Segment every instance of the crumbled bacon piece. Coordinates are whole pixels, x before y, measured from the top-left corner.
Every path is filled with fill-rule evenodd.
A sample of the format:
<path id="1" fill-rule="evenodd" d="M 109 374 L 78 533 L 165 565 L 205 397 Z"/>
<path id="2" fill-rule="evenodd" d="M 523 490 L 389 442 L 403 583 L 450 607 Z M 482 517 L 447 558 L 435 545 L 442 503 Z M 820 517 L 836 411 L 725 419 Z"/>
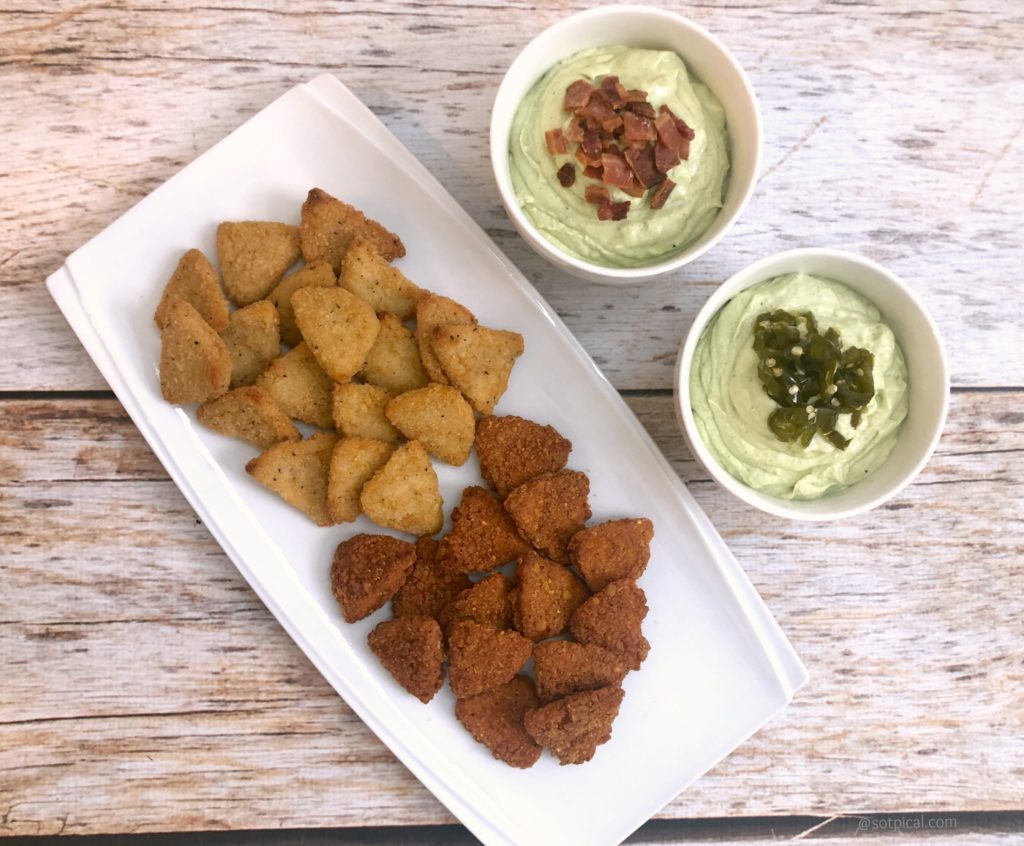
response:
<path id="1" fill-rule="evenodd" d="M 623 201 L 621 202 L 611 203 L 611 219 L 614 221 L 625 219 L 626 216 L 631 205 L 631 201 Z"/>
<path id="2" fill-rule="evenodd" d="M 570 121 L 567 128 L 564 133 L 567 140 L 574 143 L 579 143 L 583 140 L 584 134 L 583 128 L 578 117 L 574 115 Z"/>
<path id="3" fill-rule="evenodd" d="M 594 90 L 594 86 L 587 81 L 582 79 L 574 82 L 568 86 L 563 103 L 563 107 L 565 111 L 575 112 L 587 105 Z"/>
<path id="4" fill-rule="evenodd" d="M 598 166 L 587 165 L 584 169 L 584 176 L 594 179 L 603 179 L 603 169 Z"/>
<path id="5" fill-rule="evenodd" d="M 545 139 L 548 151 L 550 155 L 568 154 L 568 142 L 561 128 L 555 128 L 545 132 Z"/>
<path id="6" fill-rule="evenodd" d="M 650 208 L 657 210 L 663 207 L 668 197 L 674 189 L 676 185 L 671 179 L 665 178 L 653 194 L 650 201 Z"/>
<path id="7" fill-rule="evenodd" d="M 599 220 L 608 220 L 612 219 L 612 205 L 610 201 L 606 200 L 598 207 L 597 216 Z"/>
<path id="8" fill-rule="evenodd" d="M 655 146 L 655 163 L 657 170 L 662 173 L 666 173 L 673 167 L 681 161 L 677 153 L 663 142 L 660 139 Z"/>
<path id="9" fill-rule="evenodd" d="M 576 170 L 574 166 L 571 162 L 566 162 L 559 170 L 557 174 L 558 179 L 562 187 L 569 188 L 574 184 L 576 176 Z"/>
<path id="10" fill-rule="evenodd" d="M 657 114 L 652 105 L 645 101 L 632 101 L 627 105 L 627 109 L 636 115 L 649 118 L 653 120 Z"/>
<path id="11" fill-rule="evenodd" d="M 588 158 L 592 160 L 596 160 L 600 157 L 602 149 L 600 134 L 595 130 L 587 128 L 583 133 L 583 138 L 580 143 L 580 147 Z"/>
<path id="12" fill-rule="evenodd" d="M 654 123 L 648 118 L 639 116 L 632 112 L 628 111 L 622 113 L 624 125 L 623 139 L 627 142 L 634 141 L 644 142 L 656 140 L 658 136 Z"/>
<path id="13" fill-rule="evenodd" d="M 610 153 L 603 153 L 601 159 L 603 170 L 603 179 L 605 183 L 619 187 L 624 187 L 630 185 L 633 179 L 632 173 L 626 161 L 620 154 Z"/>
<path id="14" fill-rule="evenodd" d="M 650 145 L 645 145 L 642 149 L 636 150 L 630 148 L 625 151 L 625 158 L 640 185 L 646 188 L 652 187 L 660 183 L 665 177 L 656 169 L 655 153 Z"/>
<path id="15" fill-rule="evenodd" d="M 684 147 L 688 150 L 688 142 L 680 132 L 673 115 L 667 110 L 659 114 L 655 121 L 655 125 L 660 141 L 674 153 L 681 158 Z"/>
<path id="16" fill-rule="evenodd" d="M 588 184 L 585 189 L 585 198 L 588 203 L 601 204 L 610 202 L 610 197 L 608 189 L 603 184 Z"/>

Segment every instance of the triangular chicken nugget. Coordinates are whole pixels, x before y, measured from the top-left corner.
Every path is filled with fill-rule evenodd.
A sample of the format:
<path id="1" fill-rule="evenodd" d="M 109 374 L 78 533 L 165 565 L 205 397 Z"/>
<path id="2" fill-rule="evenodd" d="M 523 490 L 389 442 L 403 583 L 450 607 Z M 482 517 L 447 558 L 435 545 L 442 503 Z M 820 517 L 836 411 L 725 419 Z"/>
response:
<path id="1" fill-rule="evenodd" d="M 416 304 L 416 338 L 419 345 L 422 362 L 432 382 L 448 385 L 449 381 L 445 375 L 433 351 L 432 338 L 434 328 L 441 325 L 474 324 L 478 321 L 469 310 L 455 301 L 443 296 L 428 292 L 421 295 Z"/>
<path id="2" fill-rule="evenodd" d="M 262 300 L 233 312 L 230 316 L 229 326 L 220 334 L 232 356 L 232 368 L 231 387 L 240 387 L 254 384 L 270 362 L 281 353 L 278 312 L 270 301 Z"/>
<path id="3" fill-rule="evenodd" d="M 330 577 L 333 594 L 347 623 L 353 623 L 365 618 L 384 605 L 402 585 L 415 560 L 415 549 L 412 543 L 384 535 L 359 534 L 339 544 L 333 558 Z"/>
<path id="4" fill-rule="evenodd" d="M 305 342 L 313 353 L 324 372 L 336 382 L 345 382 L 361 370 L 380 330 L 380 324 L 372 308 L 346 290 L 339 288 L 302 287 L 293 294 L 292 301 L 296 322 Z"/>
<path id="5" fill-rule="evenodd" d="M 347 436 L 362 437 L 393 443 L 400 441 L 401 434 L 386 417 L 385 408 L 392 398 L 390 393 L 378 386 L 358 383 L 335 383 L 333 391 L 333 417 L 334 423 L 339 432 Z"/>
<path id="6" fill-rule="evenodd" d="M 639 670 L 649 651 L 650 645 L 642 633 L 642 623 L 648 612 L 645 593 L 630 579 L 612 582 L 581 605 L 572 615 L 569 626 L 572 636 L 580 642 L 598 645 L 618 655 L 631 670 Z"/>
<path id="7" fill-rule="evenodd" d="M 272 445 L 262 454 L 246 463 L 246 472 L 263 485 L 278 494 L 287 502 L 305 513 L 319 526 L 329 526 L 333 523 L 326 510 L 326 498 L 330 458 L 337 439 L 333 434 L 321 432 L 303 441 L 285 441 Z"/>
<path id="8" fill-rule="evenodd" d="M 612 581 L 623 579 L 637 580 L 643 573 L 650 557 L 650 543 L 654 535 L 653 524 L 646 518 L 613 520 L 581 530 L 571 540 L 568 547 L 569 560 L 575 565 L 592 591 L 599 591 Z"/>
<path id="9" fill-rule="evenodd" d="M 495 758 L 517 768 L 530 768 L 539 758 L 543 750 L 525 730 L 524 720 L 526 713 L 536 708 L 539 703 L 533 684 L 527 676 L 517 675 L 510 681 L 489 691 L 467 698 L 457 700 L 455 709 L 457 717 L 477 741 L 487 746 Z"/>
<path id="10" fill-rule="evenodd" d="M 197 414 L 199 421 L 216 432 L 248 441 L 263 450 L 277 442 L 299 440 L 301 436 L 291 420 L 269 395 L 255 387 L 244 387 L 232 390 L 218 398 L 208 401 L 199 407 Z"/>
<path id="11" fill-rule="evenodd" d="M 438 619 L 443 610 L 463 591 L 473 586 L 467 574 L 448 572 L 437 564 L 438 542 L 431 537 L 420 537 L 416 543 L 416 562 L 402 587 L 392 599 L 392 612 L 395 617 L 426 616 Z"/>
<path id="12" fill-rule="evenodd" d="M 610 739 L 614 720 L 618 713 L 624 694 L 621 687 L 609 686 L 598 689 L 577 693 L 555 701 L 527 713 L 524 719 L 526 729 L 536 742 L 550 750 L 563 765 L 587 763 L 593 756 L 597 747 Z"/>
<path id="13" fill-rule="evenodd" d="M 335 287 L 336 277 L 329 263 L 321 261 L 305 265 L 283 279 L 268 296 L 279 312 L 281 341 L 294 348 L 303 340 L 296 323 L 291 299 L 295 291 L 304 287 Z"/>
<path id="14" fill-rule="evenodd" d="M 389 231 L 379 223 L 366 217 L 361 211 L 337 199 L 321 189 L 315 188 L 310 190 L 301 210 L 300 232 L 302 253 L 307 263 L 319 260 L 329 261 L 337 275 L 341 272 L 346 254 L 353 240 L 359 236 L 370 243 L 388 262 L 405 255 L 405 248 L 398 236 Z"/>
<path id="15" fill-rule="evenodd" d="M 530 552 L 521 558 L 516 571 L 518 586 L 514 611 L 514 626 L 524 636 L 537 641 L 558 635 L 565 629 L 573 612 L 588 598 L 589 593 L 581 580 L 564 566 Z"/>
<path id="16" fill-rule="evenodd" d="M 418 346 L 411 331 L 394 315 L 387 312 L 378 312 L 377 317 L 380 324 L 380 330 L 372 347 L 367 354 L 362 374 L 366 382 L 382 387 L 394 395 L 424 387 L 430 382 L 421 362 Z"/>
<path id="17" fill-rule="evenodd" d="M 477 326 L 457 325 L 435 326 L 432 335 L 432 350 L 449 382 L 463 392 L 475 410 L 482 414 L 490 414 L 504 393 L 516 358 L 524 353 L 523 337 L 517 333 Z"/>
<path id="18" fill-rule="evenodd" d="M 292 418 L 321 427 L 328 428 L 332 426 L 332 400 L 333 382 L 322 370 L 306 344 L 302 343 L 285 355 L 271 361 L 257 380 L 257 386 L 269 394 L 280 407 Z"/>
<path id="19" fill-rule="evenodd" d="M 519 486 L 506 497 L 505 507 L 515 523 L 521 536 L 547 557 L 561 563 L 568 561 L 566 548 L 570 540 L 584 525 L 591 515 L 588 499 L 589 493 L 589 478 L 579 471 L 564 470 L 556 473 L 543 475 Z"/>
<path id="20" fill-rule="evenodd" d="M 495 573 L 464 590 L 439 613 L 438 618 L 443 630 L 448 633 L 455 622 L 462 620 L 469 620 L 501 630 L 511 628 L 514 599 L 514 592 L 508 579 L 500 573 Z"/>
<path id="21" fill-rule="evenodd" d="M 481 475 L 501 497 L 507 496 L 514 488 L 540 475 L 564 469 L 572 448 L 571 442 L 559 434 L 553 427 L 536 423 L 517 416 L 486 416 L 477 421 L 475 442 L 480 463 Z"/>
<path id="22" fill-rule="evenodd" d="M 223 341 L 193 306 L 182 300 L 174 299 L 168 307 L 161 337 L 162 348 L 159 367 L 161 392 L 168 402 L 181 404 L 200 403 L 221 395 L 227 391 L 231 374 L 231 357 Z"/>
<path id="23" fill-rule="evenodd" d="M 615 654 L 594 644 L 583 644 L 565 640 L 551 640 L 536 644 L 533 652 L 535 676 L 538 696 L 544 703 L 574 693 L 614 685 L 619 685 L 628 671 L 624 662 Z"/>
<path id="24" fill-rule="evenodd" d="M 228 297 L 237 305 L 243 306 L 265 298 L 280 281 L 284 274 L 300 257 L 298 228 L 283 223 L 262 221 L 222 222 L 217 229 L 216 242 L 221 274 Z"/>
<path id="25" fill-rule="evenodd" d="M 439 555 L 442 566 L 452 571 L 488 571 L 505 564 L 530 551 L 530 547 L 519 535 L 513 522 L 500 503 L 486 490 L 476 485 L 464 489 L 460 504 L 453 509 L 451 516 L 452 528 L 442 541 Z"/>
<path id="26" fill-rule="evenodd" d="M 502 631 L 468 620 L 462 620 L 453 624 L 449 638 L 449 676 L 452 689 L 457 698 L 473 696 L 508 682 L 520 671 L 530 657 L 532 643 L 513 631 Z"/>
<path id="27" fill-rule="evenodd" d="M 401 619 L 387 620 L 378 624 L 368 637 L 369 647 L 401 687 L 424 703 L 428 703 L 441 688 L 444 678 L 443 662 L 445 657 L 440 628 L 435 620 L 429 617 L 407 617 Z"/>
<path id="28" fill-rule="evenodd" d="M 334 449 L 330 464 L 326 503 L 327 511 L 332 520 L 339 523 L 355 521 L 362 512 L 360 504 L 360 494 L 363 486 L 386 462 L 393 450 L 393 445 L 380 441 L 354 437 L 346 437 L 339 440 Z"/>
<path id="29" fill-rule="evenodd" d="M 363 510 L 370 519 L 381 526 L 416 535 L 434 535 L 443 527 L 443 505 L 436 473 L 423 446 L 416 441 L 411 441 L 395 451 L 387 462 L 363 487 L 360 498 Z"/>
<path id="30" fill-rule="evenodd" d="M 358 236 L 351 244 L 346 254 L 339 284 L 370 304 L 378 312 L 384 311 L 393 314 L 403 321 L 414 316 L 417 300 L 423 292 L 377 251 L 371 243 Z"/>
<path id="31" fill-rule="evenodd" d="M 223 293 L 215 270 L 204 254 L 196 249 L 190 249 L 181 257 L 175 270 L 166 285 L 160 302 L 153 317 L 159 328 L 163 328 L 171 300 L 181 299 L 193 306 L 213 329 L 219 332 L 228 325 L 228 303 Z"/>
<path id="32" fill-rule="evenodd" d="M 473 410 L 458 390 L 450 386 L 432 384 L 426 387 L 404 393 L 391 400 L 386 407 L 386 416 L 408 439 L 420 441 L 428 452 L 451 465 L 460 466 L 468 459 L 473 444 L 475 423 Z"/>

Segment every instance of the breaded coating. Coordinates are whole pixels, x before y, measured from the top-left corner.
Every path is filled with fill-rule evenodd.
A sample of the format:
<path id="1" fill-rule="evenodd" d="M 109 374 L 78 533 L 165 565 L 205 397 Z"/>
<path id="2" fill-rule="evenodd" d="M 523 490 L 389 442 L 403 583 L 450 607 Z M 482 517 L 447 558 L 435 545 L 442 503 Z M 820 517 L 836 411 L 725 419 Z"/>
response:
<path id="1" fill-rule="evenodd" d="M 268 300 L 274 304 L 279 314 L 280 331 L 281 341 L 291 347 L 297 346 L 303 340 L 295 320 L 294 310 L 291 300 L 295 291 L 305 287 L 335 287 L 336 277 L 329 263 L 322 261 L 318 261 L 306 265 L 284 278 L 268 296 Z"/>
<path id="2" fill-rule="evenodd" d="M 488 571 L 505 564 L 530 551 L 529 545 L 520 537 L 512 520 L 500 503 L 486 490 L 476 485 L 464 489 L 460 504 L 452 510 L 451 518 L 452 528 L 442 541 L 440 556 L 442 565 L 449 570 L 466 572 L 475 571 Z"/>
<path id="3" fill-rule="evenodd" d="M 514 599 L 514 593 L 512 585 L 504 575 L 496 572 L 464 590 L 441 611 L 438 618 L 444 632 L 449 633 L 455 623 L 461 620 L 470 620 L 500 630 L 511 629 Z"/>
<path id="4" fill-rule="evenodd" d="M 159 370 L 161 392 L 166 401 L 179 404 L 201 403 L 224 394 L 228 390 L 231 373 L 231 357 L 223 341 L 191 304 L 175 298 L 168 307 L 164 327 L 161 333 L 161 352 Z"/>
<path id="5" fill-rule="evenodd" d="M 504 393 L 515 361 L 525 351 L 523 337 L 517 333 L 478 326 L 456 325 L 442 325 L 434 328 L 431 339 L 433 353 L 450 383 L 462 391 L 475 410 L 482 414 L 490 414 Z"/>
<path id="6" fill-rule="evenodd" d="M 611 520 L 582 530 L 571 539 L 568 548 L 569 560 L 575 565 L 592 591 L 599 591 L 611 582 L 622 579 L 637 580 L 646 569 L 650 554 L 650 543 L 654 535 L 653 522 L 645 518 Z"/>
<path id="7" fill-rule="evenodd" d="M 429 453 L 454 466 L 461 466 L 468 458 L 473 446 L 475 420 L 472 409 L 458 390 L 450 386 L 433 384 L 403 393 L 390 401 L 385 410 L 388 420 L 409 439 L 419 440 Z"/>
<path id="8" fill-rule="evenodd" d="M 348 436 L 369 438 L 395 444 L 401 439 L 401 434 L 386 417 L 385 410 L 392 397 L 386 390 L 374 385 L 355 383 L 335 383 L 333 390 L 333 420 L 338 432 Z"/>
<path id="9" fill-rule="evenodd" d="M 369 647 L 398 683 L 408 692 L 427 704 L 440 689 L 444 680 L 443 664 L 445 656 L 440 629 L 436 621 L 429 617 L 406 617 L 401 619 L 387 620 L 377 625 L 368 637 Z"/>
<path id="10" fill-rule="evenodd" d="M 353 623 L 368 616 L 385 604 L 402 585 L 416 558 L 415 548 L 412 543 L 384 535 L 359 534 L 339 544 L 334 554 L 330 575 L 333 594 L 341 609 L 346 622 Z"/>
<path id="11" fill-rule="evenodd" d="M 620 656 L 630 670 L 639 670 L 649 651 L 650 645 L 642 633 L 642 623 L 648 612 L 645 593 L 632 580 L 621 580 L 610 583 L 580 606 L 573 614 L 570 621 L 570 631 L 573 637 L 580 642 L 598 645 Z"/>
<path id="12" fill-rule="evenodd" d="M 416 535 L 432 535 L 440 531 L 444 523 L 443 504 L 437 476 L 423 447 L 418 441 L 410 441 L 395 451 L 384 466 L 363 486 L 360 499 L 363 510 L 369 518 L 379 525 Z"/>
<path id="13" fill-rule="evenodd" d="M 326 501 L 327 512 L 333 521 L 338 523 L 355 521 L 361 513 L 360 494 L 364 485 L 387 461 L 394 449 L 393 445 L 380 441 L 362 438 L 348 437 L 339 440 L 334 449 L 330 463 Z"/>
<path id="14" fill-rule="evenodd" d="M 300 231 L 301 250 L 307 264 L 321 259 L 329 262 L 337 275 L 341 272 L 347 252 L 354 239 L 359 236 L 371 244 L 388 262 L 405 255 L 405 248 L 399 237 L 374 220 L 367 217 L 359 210 L 337 199 L 318 187 L 310 190 L 301 210 Z"/>
<path id="15" fill-rule="evenodd" d="M 233 312 L 230 316 L 228 327 L 220 333 L 232 357 L 231 387 L 235 388 L 254 384 L 269 363 L 281 354 L 278 312 L 268 300 L 261 300 Z"/>
<path id="16" fill-rule="evenodd" d="M 200 406 L 197 412 L 197 419 L 212 430 L 222 434 L 245 440 L 264 450 L 276 442 L 287 440 L 294 441 L 302 437 L 291 420 L 269 395 L 255 387 L 244 387 L 232 390 L 218 398 L 210 400 Z"/>
<path id="17" fill-rule="evenodd" d="M 527 713 L 524 720 L 525 727 L 535 741 L 552 752 L 562 765 L 587 763 L 593 756 L 597 747 L 611 739 L 612 724 L 617 715 L 624 696 L 623 688 L 616 686 L 610 686 L 593 690 L 577 693 L 555 701 Z"/>
<path id="18" fill-rule="evenodd" d="M 381 328 L 375 342 L 367 354 L 365 363 L 362 369 L 362 375 L 366 382 L 382 387 L 394 395 L 425 387 L 429 380 L 420 358 L 419 349 L 412 332 L 402 324 L 401 320 L 391 313 L 382 311 L 376 314 Z"/>
<path id="19" fill-rule="evenodd" d="M 542 702 L 548 702 L 570 694 L 620 684 L 629 670 L 620 657 L 594 644 L 583 644 L 565 640 L 550 640 L 536 645 L 533 652 L 535 677 L 538 696 Z"/>
<path id="20" fill-rule="evenodd" d="M 308 439 L 300 441 L 284 441 L 270 446 L 264 453 L 248 462 L 245 469 L 250 476 L 280 496 L 287 502 L 305 513 L 319 526 L 327 526 L 333 523 L 326 509 L 326 498 L 330 458 L 337 439 L 333 434 L 319 432 Z"/>
<path id="21" fill-rule="evenodd" d="M 451 687 L 457 698 L 473 696 L 508 682 L 523 668 L 530 656 L 532 643 L 513 631 L 500 631 L 492 627 L 468 620 L 454 622 L 449 635 L 449 675 Z"/>
<path id="22" fill-rule="evenodd" d="M 296 227 L 282 223 L 262 221 L 222 222 L 217 228 L 216 243 L 221 274 L 228 297 L 238 306 L 244 306 L 266 297 L 280 281 L 285 273 L 300 257 L 299 233 Z"/>
<path id="23" fill-rule="evenodd" d="M 333 382 L 322 370 L 306 344 L 302 343 L 288 353 L 270 362 L 256 382 L 257 387 L 269 394 L 280 407 L 292 418 L 328 429 L 332 424 L 332 400 Z"/>
<path id="24" fill-rule="evenodd" d="M 414 316 L 417 300 L 423 292 L 393 266 L 366 240 L 358 237 L 350 244 L 339 281 L 340 285 L 367 302 L 378 312 L 384 311 L 389 312 L 404 321 Z"/>
<path id="25" fill-rule="evenodd" d="M 154 314 L 154 320 L 159 328 L 163 329 L 171 300 L 180 299 L 192 305 L 215 331 L 220 332 L 228 325 L 229 307 L 215 270 L 205 255 L 197 249 L 190 249 L 180 259 L 175 270 L 165 286 L 161 300 Z"/>
<path id="26" fill-rule="evenodd" d="M 432 334 L 435 327 L 443 325 L 460 324 L 476 324 L 476 318 L 468 309 L 451 299 L 437 294 L 427 292 L 422 294 L 416 304 L 416 337 L 420 350 L 422 362 L 432 382 L 446 385 L 450 382 L 445 375 L 433 351 L 432 344 Z"/>
<path id="27" fill-rule="evenodd" d="M 559 434 L 553 427 L 536 423 L 517 416 L 485 416 L 476 423 L 476 445 L 482 476 L 502 499 L 520 485 L 543 474 L 556 472 L 564 468 L 572 448 L 571 442 Z"/>
<path id="28" fill-rule="evenodd" d="M 448 572 L 438 565 L 437 558 L 439 543 L 431 537 L 420 537 L 416 543 L 416 562 L 402 587 L 391 600 L 393 617 L 426 616 L 439 619 L 442 612 L 460 593 L 472 587 L 472 582 L 466 574 Z"/>
<path id="29" fill-rule="evenodd" d="M 467 698 L 457 700 L 455 710 L 457 717 L 477 741 L 488 747 L 494 757 L 514 767 L 525 769 L 537 762 L 543 750 L 525 730 L 524 719 L 527 712 L 536 708 L 539 703 L 533 684 L 527 676 L 517 675 L 510 681 L 489 691 Z"/>
<path id="30" fill-rule="evenodd" d="M 537 641 L 558 635 L 565 629 L 573 612 L 588 598 L 589 593 L 581 580 L 564 566 L 544 558 L 531 551 L 521 558 L 516 571 L 518 586 L 513 619 L 516 630 L 529 639 Z"/>
<path id="31" fill-rule="evenodd" d="M 563 470 L 556 473 L 543 475 L 521 485 L 508 495 L 504 504 L 516 525 L 521 536 L 545 556 L 562 564 L 568 561 L 567 546 L 571 538 L 582 528 L 591 515 L 588 499 L 589 493 L 589 479 L 583 472 Z"/>
<path id="32" fill-rule="evenodd" d="M 307 286 L 299 289 L 291 296 L 296 322 L 305 342 L 326 374 L 336 382 L 347 382 L 362 369 L 380 331 L 380 324 L 372 308 L 349 292 L 339 287 L 325 288 Z"/>

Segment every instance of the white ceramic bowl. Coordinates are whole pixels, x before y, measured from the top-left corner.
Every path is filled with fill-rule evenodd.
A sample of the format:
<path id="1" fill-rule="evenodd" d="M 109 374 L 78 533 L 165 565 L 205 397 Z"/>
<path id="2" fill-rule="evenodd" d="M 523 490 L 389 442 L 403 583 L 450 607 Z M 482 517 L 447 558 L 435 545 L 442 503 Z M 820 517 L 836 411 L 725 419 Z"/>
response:
<path id="1" fill-rule="evenodd" d="M 933 321 L 912 291 L 900 280 L 878 264 L 857 255 L 830 249 L 796 249 L 765 258 L 740 271 L 719 287 L 697 315 L 682 346 L 676 369 L 676 411 L 692 453 L 718 483 L 743 501 L 776 516 L 794 519 L 826 521 L 849 517 L 870 510 L 894 496 L 921 471 L 939 440 L 947 414 L 949 390 L 947 366 L 941 341 Z M 730 474 L 703 443 L 695 423 L 690 400 L 690 373 L 697 342 L 712 317 L 738 292 L 766 280 L 796 271 L 834 280 L 863 295 L 878 308 L 903 351 L 908 370 L 908 415 L 902 426 L 893 452 L 882 466 L 851 487 L 815 500 L 784 500 L 756 491 Z"/>
<path id="2" fill-rule="evenodd" d="M 505 208 L 517 230 L 538 254 L 578 277 L 602 283 L 621 284 L 636 283 L 673 271 L 702 255 L 723 237 L 743 210 L 755 186 L 761 154 L 761 119 L 755 94 L 743 70 L 724 44 L 704 29 L 678 15 L 662 9 L 636 6 L 609 6 L 578 13 L 550 27 L 528 44 L 509 68 L 499 88 L 493 108 L 490 131 L 492 167 Z M 607 45 L 622 45 L 674 51 L 684 59 L 690 72 L 704 82 L 723 104 L 729 134 L 731 163 L 724 204 L 717 217 L 697 241 L 670 259 L 640 268 L 613 268 L 581 260 L 549 242 L 525 216 L 517 200 L 509 172 L 509 140 L 512 123 L 520 102 L 544 73 L 561 60 L 585 49 Z"/>

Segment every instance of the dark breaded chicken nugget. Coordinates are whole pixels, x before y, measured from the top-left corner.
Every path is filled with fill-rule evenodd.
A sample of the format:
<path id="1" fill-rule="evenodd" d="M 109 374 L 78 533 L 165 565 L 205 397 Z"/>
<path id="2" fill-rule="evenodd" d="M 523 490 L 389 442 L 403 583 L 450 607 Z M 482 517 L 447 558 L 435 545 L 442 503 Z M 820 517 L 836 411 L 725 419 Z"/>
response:
<path id="1" fill-rule="evenodd" d="M 553 640 L 535 645 L 533 655 L 537 694 L 543 703 L 574 693 L 620 684 L 628 671 L 626 664 L 620 657 L 599 646 L 564 640 Z"/>
<path id="2" fill-rule="evenodd" d="M 572 538 L 568 547 L 569 560 L 577 567 L 591 591 L 599 591 L 612 581 L 623 579 L 637 580 L 643 573 L 650 557 L 650 543 L 654 535 L 653 523 L 645 518 L 613 520 L 583 529 Z"/>
<path id="3" fill-rule="evenodd" d="M 411 543 L 384 535 L 359 534 L 339 544 L 335 552 L 331 569 L 331 584 L 334 597 L 339 604 L 346 622 L 352 623 L 364 618 L 375 611 L 391 598 L 402 585 L 416 558 L 415 546 Z"/>
<path id="4" fill-rule="evenodd" d="M 532 643 L 517 633 L 510 631 L 501 631 L 473 621 L 464 620 L 453 623 L 449 638 L 449 674 L 451 687 L 457 698 L 473 696 L 508 682 L 520 671 L 530 657 Z"/>
<path id="5" fill-rule="evenodd" d="M 462 592 L 473 586 L 467 574 L 449 572 L 440 567 L 437 561 L 438 542 L 427 535 L 416 541 L 416 561 L 402 586 L 392 598 L 392 612 L 395 617 L 425 616 L 437 619 L 443 610 Z"/>
<path id="6" fill-rule="evenodd" d="M 451 513 L 452 529 L 442 540 L 439 555 L 440 563 L 449 570 L 462 572 L 491 570 L 512 560 L 529 551 L 530 547 L 519 535 L 514 523 L 500 503 L 482 487 L 472 486 L 465 489 L 460 503 Z"/>
<path id="7" fill-rule="evenodd" d="M 486 416 L 476 422 L 476 444 L 482 476 L 502 498 L 521 484 L 546 473 L 556 472 L 564 468 L 572 448 L 571 442 L 559 434 L 553 427 L 533 422 L 517 416 Z"/>
<path id="8" fill-rule="evenodd" d="M 513 609 L 513 592 L 511 583 L 503 574 L 495 573 L 466 589 L 441 611 L 438 618 L 443 630 L 448 633 L 453 623 L 459 620 L 471 620 L 501 630 L 512 627 Z"/>
<path id="9" fill-rule="evenodd" d="M 648 612 L 645 593 L 631 580 L 620 580 L 612 582 L 581 605 L 572 615 L 569 626 L 572 636 L 580 642 L 595 644 L 619 655 L 630 669 L 638 671 L 651 646 L 642 634 L 641 625 Z"/>
<path id="10" fill-rule="evenodd" d="M 538 641 L 560 634 L 566 627 L 572 614 L 589 596 L 589 592 L 578 577 L 562 565 L 531 552 L 521 558 L 517 570 L 518 589 L 513 614 L 513 625 L 520 633 L 534 641 Z"/>
<path id="11" fill-rule="evenodd" d="M 593 757 L 597 747 L 610 739 L 612 723 L 617 715 L 624 695 L 622 688 L 618 686 L 609 686 L 598 689 L 577 693 L 555 701 L 527 713 L 524 722 L 528 733 L 540 744 L 551 751 L 563 765 L 585 763 Z"/>
<path id="12" fill-rule="evenodd" d="M 577 471 L 564 470 L 556 473 L 546 474 L 521 485 L 510 493 L 504 503 L 522 537 L 548 558 L 561 563 L 568 561 L 566 548 L 571 538 L 582 528 L 592 514 L 588 503 L 589 479 L 585 474 Z"/>
<path id="13" fill-rule="evenodd" d="M 532 681 L 527 676 L 517 675 L 510 681 L 489 691 L 456 702 L 455 712 L 457 717 L 477 741 L 488 747 L 495 758 L 517 768 L 530 768 L 539 758 L 543 750 L 527 732 L 524 725 L 525 713 L 538 707 L 539 703 Z"/>
<path id="14" fill-rule="evenodd" d="M 445 658 L 440 628 L 435 620 L 429 617 L 408 617 L 381 622 L 368 636 L 368 644 L 384 666 L 404 689 L 425 703 L 429 702 L 441 687 L 444 679 L 443 663 Z"/>

